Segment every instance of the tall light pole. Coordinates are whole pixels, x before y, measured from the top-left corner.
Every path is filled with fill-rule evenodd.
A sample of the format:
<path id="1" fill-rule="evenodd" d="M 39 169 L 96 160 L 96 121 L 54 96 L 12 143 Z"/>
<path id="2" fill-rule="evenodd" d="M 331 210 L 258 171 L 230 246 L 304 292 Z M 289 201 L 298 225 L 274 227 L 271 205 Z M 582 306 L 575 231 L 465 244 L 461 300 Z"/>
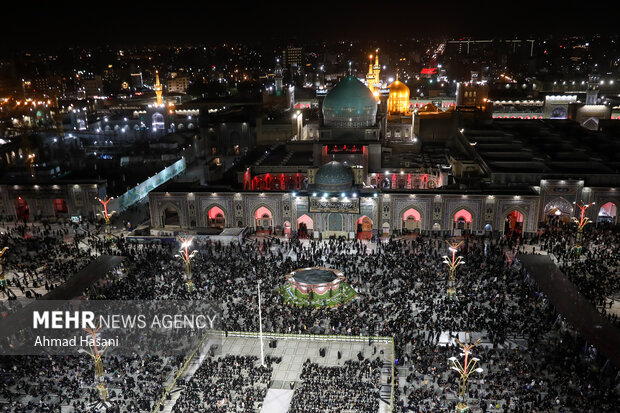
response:
<path id="1" fill-rule="evenodd" d="M 483 369 L 479 367 L 476 368 L 479 359 L 475 357 L 469 358 L 471 349 L 480 343 L 481 339 L 478 339 L 474 344 L 465 344 L 457 339 L 454 340 L 460 345 L 463 350 L 462 354 L 464 358 L 462 365 L 456 357 L 451 357 L 448 359 L 450 362 L 450 368 L 459 373 L 460 377 L 459 392 L 459 401 L 456 407 L 456 413 L 462 413 L 469 412 L 469 408 L 465 400 L 468 392 L 468 381 L 469 377 L 473 372 L 482 373 Z"/>
<path id="2" fill-rule="evenodd" d="M 181 243 L 181 247 L 179 250 L 179 254 L 175 255 L 175 257 L 181 258 L 184 262 L 186 266 L 186 286 L 187 290 L 191 293 L 194 289 L 194 285 L 191 276 L 191 269 L 190 262 L 192 258 L 196 255 L 198 251 L 196 250 L 190 252 L 189 249 L 191 245 L 193 238 L 183 238 L 179 236 L 178 238 Z"/>
<path id="3" fill-rule="evenodd" d="M 261 365 L 265 367 L 264 358 L 264 345 L 263 341 L 262 320 L 262 312 L 261 297 L 261 293 L 260 289 L 261 281 L 259 280 L 257 284 L 258 284 L 258 294 L 259 316 L 259 335 L 260 345 L 261 361 Z"/>
<path id="4" fill-rule="evenodd" d="M 98 215 L 103 217 L 106 225 L 105 231 L 109 238 L 110 234 L 110 219 L 115 212 L 116 211 L 108 211 L 108 203 L 114 198 L 110 198 L 106 196 L 104 199 L 97 197 L 96 198 L 102 205 L 103 206 L 103 210 Z"/>
<path id="5" fill-rule="evenodd" d="M 102 402 L 105 403 L 108 399 L 108 393 L 104 381 L 104 373 L 102 363 L 102 356 L 107 347 L 103 346 L 100 350 L 97 344 L 97 334 L 101 328 L 101 325 L 95 329 L 83 328 L 91 336 L 90 347 L 90 351 L 83 349 L 79 349 L 78 352 L 88 354 L 93 358 L 94 364 L 95 378 L 96 386 Z"/>
<path id="6" fill-rule="evenodd" d="M 574 217 L 572 219 L 577 225 L 577 233 L 575 247 L 575 251 L 577 256 L 581 255 L 582 245 L 583 228 L 590 222 L 589 218 L 585 216 L 585 212 L 590 206 L 596 204 L 594 202 L 587 204 L 582 203 L 578 204 L 574 203 L 580 210 L 580 218 Z"/>
<path id="7" fill-rule="evenodd" d="M 455 257 L 459 247 L 463 244 L 463 240 L 459 243 L 446 241 L 449 250 L 452 254 L 451 258 L 447 256 L 443 256 L 443 263 L 449 266 L 449 271 L 447 297 L 450 299 L 454 299 L 456 294 L 455 285 L 455 278 L 456 268 L 460 265 L 464 263 L 461 256 Z"/>
<path id="8" fill-rule="evenodd" d="M 0 252 L 0 290 L 4 290 L 7 286 L 8 282 L 5 277 L 4 271 L 4 267 L 2 265 L 2 258 L 5 253 L 9 248 L 8 247 L 4 247 Z"/>

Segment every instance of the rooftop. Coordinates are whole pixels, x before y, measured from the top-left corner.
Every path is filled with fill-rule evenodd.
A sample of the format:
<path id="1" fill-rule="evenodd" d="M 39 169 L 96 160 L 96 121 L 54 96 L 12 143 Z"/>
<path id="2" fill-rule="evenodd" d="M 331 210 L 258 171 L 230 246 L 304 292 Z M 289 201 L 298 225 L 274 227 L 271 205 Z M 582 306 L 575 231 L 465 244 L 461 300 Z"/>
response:
<path id="1" fill-rule="evenodd" d="M 465 129 L 464 135 L 492 172 L 531 172 L 546 175 L 620 174 L 620 134 L 592 131 L 583 128 L 576 122 L 564 120 L 521 120 L 497 119 L 490 123 L 479 123 Z"/>

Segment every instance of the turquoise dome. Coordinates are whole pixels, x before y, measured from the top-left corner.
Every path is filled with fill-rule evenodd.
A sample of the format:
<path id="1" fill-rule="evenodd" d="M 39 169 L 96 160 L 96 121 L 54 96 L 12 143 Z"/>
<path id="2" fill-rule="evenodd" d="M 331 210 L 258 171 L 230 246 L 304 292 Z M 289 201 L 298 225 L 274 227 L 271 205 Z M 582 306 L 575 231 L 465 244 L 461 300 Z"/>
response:
<path id="1" fill-rule="evenodd" d="M 328 93 L 324 99 L 322 110 L 324 119 L 325 126 L 340 127 L 364 127 L 373 126 L 376 122 L 377 106 L 377 102 L 371 91 L 359 80 L 353 76 L 349 76 L 342 80 L 332 89 Z"/>
<path id="2" fill-rule="evenodd" d="M 315 189 L 319 191 L 328 192 L 346 191 L 351 189 L 354 181 L 354 177 L 351 168 L 339 162 L 333 161 L 320 167 L 316 173 L 315 178 Z"/>

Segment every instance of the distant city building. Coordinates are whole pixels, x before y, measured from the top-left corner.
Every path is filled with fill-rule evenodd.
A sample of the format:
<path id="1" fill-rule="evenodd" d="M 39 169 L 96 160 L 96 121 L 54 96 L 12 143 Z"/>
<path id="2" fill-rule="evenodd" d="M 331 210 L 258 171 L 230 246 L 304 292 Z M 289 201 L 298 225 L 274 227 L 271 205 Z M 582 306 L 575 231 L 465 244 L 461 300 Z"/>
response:
<path id="1" fill-rule="evenodd" d="M 93 97 L 100 97 L 104 96 L 103 84 L 101 75 L 95 75 L 89 78 L 82 79 L 82 86 L 85 92 L 86 97 L 92 98 Z"/>
<path id="2" fill-rule="evenodd" d="M 16 74 L 16 70 L 14 62 L 10 60 L 0 60 L 0 97 L 10 97 L 8 96 L 17 97 L 24 97 L 17 94 L 21 94 L 20 83 Z"/>
<path id="3" fill-rule="evenodd" d="M 168 93 L 186 93 L 187 90 L 190 84 L 190 77 L 186 75 L 182 75 L 180 76 L 176 76 L 172 78 L 167 80 L 167 89 Z"/>
<path id="4" fill-rule="evenodd" d="M 302 65 L 302 47 L 289 46 L 282 51 L 282 63 L 284 67 L 288 67 L 293 65 L 300 66 Z"/>
<path id="5" fill-rule="evenodd" d="M 469 81 L 471 82 L 460 82 L 457 84 L 456 99 L 456 106 L 463 106 L 474 107 L 483 111 L 488 110 L 489 106 L 488 101 L 489 91 L 489 87 L 487 83 L 483 82 Z"/>
<path id="6" fill-rule="evenodd" d="M 141 72 L 137 72 L 135 73 L 131 73 L 131 87 L 135 89 L 135 90 L 139 90 L 143 88 L 143 79 L 142 74 Z"/>

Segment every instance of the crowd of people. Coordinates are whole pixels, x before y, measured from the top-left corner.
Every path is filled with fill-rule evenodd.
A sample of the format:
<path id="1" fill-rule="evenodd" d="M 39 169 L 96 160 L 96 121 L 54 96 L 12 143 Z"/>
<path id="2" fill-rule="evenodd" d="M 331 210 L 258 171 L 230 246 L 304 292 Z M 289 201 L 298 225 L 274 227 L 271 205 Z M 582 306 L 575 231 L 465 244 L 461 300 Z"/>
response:
<path id="1" fill-rule="evenodd" d="M 421 237 L 385 240 L 378 243 L 355 240 L 333 239 L 321 241 L 252 237 L 242 245 L 197 241 L 191 247 L 199 252 L 191 261 L 195 291 L 187 291 L 183 262 L 174 258 L 178 245 L 135 245 L 120 239 L 113 246 L 102 244 L 103 251 L 129 257 L 125 276 L 109 278 L 88 292 L 88 299 L 124 300 L 131 299 L 203 299 L 221 304 L 224 331 L 259 331 L 257 281 L 263 284 L 262 310 L 264 331 L 287 333 L 335 334 L 394 337 L 397 365 L 395 381 L 395 411 L 442 412 L 453 411 L 457 398 L 457 375 L 450 370 L 447 358 L 460 355 L 450 338 L 460 332 L 478 332 L 484 342 L 474 350 L 485 372 L 471 379 L 469 404 L 483 411 L 527 412 L 612 411 L 618 404 L 616 368 L 599 355 L 594 354 L 577 332 L 565 323 L 557 323 L 558 316 L 549 300 L 524 280 L 524 275 L 513 263 L 514 252 L 552 253 L 563 271 L 595 305 L 618 292 L 617 255 L 619 244 L 617 228 L 591 228 L 586 232 L 582 256 L 576 256 L 573 247 L 576 233 L 569 227 L 554 226 L 529 239 L 466 237 L 458 252 L 466 263 L 457 269 L 456 283 L 457 299 L 447 298 L 447 269 L 441 258 L 447 253 L 445 239 Z M 175 413 L 194 412 L 198 405 L 202 411 L 252 411 L 263 398 L 272 370 L 256 366 L 256 360 L 241 355 L 214 360 L 207 357 L 195 375 L 181 383 L 184 392 L 175 405 Z M 378 411 L 378 395 L 372 361 L 368 372 L 351 362 L 337 368 L 321 367 L 307 362 L 292 403 L 292 411 L 335 411 L 325 407 L 323 396 L 332 394 L 331 402 L 356 411 Z M 285 306 L 278 292 L 286 274 L 297 268 L 323 266 L 340 269 L 359 296 L 341 307 L 327 308 Z M 40 263 L 57 262 L 49 277 L 73 274 L 98 247 L 101 238 L 62 241 L 65 234 L 51 232 L 57 241 L 42 248 L 45 232 L 32 235 L 38 247 L 45 251 Z M 162 388 L 155 386 L 153 391 L 139 395 L 121 387 L 116 397 L 121 412 L 143 411 L 161 395 Z M 13 399 L 23 390 L 14 384 L 0 387 L 5 400 L 10 397 L 9 409 L 0 401 L 0 411 L 21 412 Z M 75 373 L 75 380 L 56 382 L 65 404 L 77 389 L 86 387 Z M 0 366 L 28 369 L 29 361 L 0 360 Z M 8 270 L 24 263 L 24 257 L 14 257 L 4 263 Z M 26 270 L 35 271 L 38 262 L 31 261 Z M 347 373 L 353 376 L 350 387 L 343 378 Z M 105 360 L 104 365 L 107 373 L 115 368 Z M 54 282 L 46 275 L 37 282 Z M 50 359 L 61 365 L 66 359 Z"/>
<path id="2" fill-rule="evenodd" d="M 379 409 L 380 368 L 383 363 L 378 358 L 372 362 L 367 360 L 359 361 L 346 360 L 342 366 L 321 366 L 308 360 L 304 364 L 300 379 L 301 383 L 294 393 L 288 412 L 295 413 L 349 412 L 370 413 L 377 413 Z"/>
<path id="3" fill-rule="evenodd" d="M 181 395 L 175 402 L 172 413 L 197 412 L 242 412 L 251 413 L 259 411 L 267 392 L 273 370 L 272 364 L 280 361 L 269 357 L 265 358 L 265 366 L 260 365 L 256 356 L 228 355 L 219 359 L 205 358 L 195 373 L 187 380 L 179 379 L 179 385 L 182 389 Z"/>
<path id="4" fill-rule="evenodd" d="M 0 412 L 25 413 L 59 413 L 66 410 L 76 413 L 94 413 L 98 412 L 115 413 L 134 413 L 151 411 L 155 403 L 163 394 L 165 381 L 179 369 L 183 361 L 183 357 L 173 357 L 165 358 L 153 356 L 136 357 L 124 357 L 108 356 L 104 357 L 105 375 L 105 384 L 109 399 L 105 406 L 100 403 L 100 396 L 96 387 L 92 358 L 88 357 L 69 356 L 59 357 L 26 356 L 12 357 L 4 356 L 0 361 Z"/>

